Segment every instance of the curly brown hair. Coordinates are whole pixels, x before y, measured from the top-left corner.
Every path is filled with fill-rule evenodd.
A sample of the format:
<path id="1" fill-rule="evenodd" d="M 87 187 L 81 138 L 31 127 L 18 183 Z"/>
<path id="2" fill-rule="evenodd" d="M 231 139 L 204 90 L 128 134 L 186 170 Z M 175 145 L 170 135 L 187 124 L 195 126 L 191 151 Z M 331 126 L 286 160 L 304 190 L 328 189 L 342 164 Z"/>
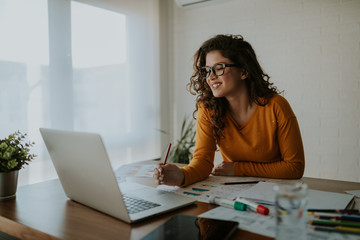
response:
<path id="1" fill-rule="evenodd" d="M 194 55 L 193 74 L 190 79 L 190 83 L 187 84 L 187 88 L 190 93 L 197 96 L 196 101 L 196 108 L 193 113 L 194 120 L 200 104 L 204 107 L 210 110 L 212 115 L 210 121 L 213 126 L 213 132 L 217 142 L 223 135 L 222 133 L 225 126 L 223 119 L 226 113 L 229 109 L 228 102 L 225 97 L 218 98 L 214 97 L 211 90 L 206 81 L 206 79 L 201 76 L 200 69 L 206 65 L 206 56 L 209 52 L 217 50 L 221 53 L 223 57 L 230 59 L 233 63 L 241 67 L 243 72 L 247 74 L 247 78 L 244 80 L 246 84 L 248 94 L 251 102 L 261 106 L 266 105 L 271 97 L 279 93 L 276 87 L 269 81 L 270 77 L 263 70 L 258 61 L 255 53 L 251 45 L 240 35 L 216 35 L 216 36 L 204 42 Z"/>

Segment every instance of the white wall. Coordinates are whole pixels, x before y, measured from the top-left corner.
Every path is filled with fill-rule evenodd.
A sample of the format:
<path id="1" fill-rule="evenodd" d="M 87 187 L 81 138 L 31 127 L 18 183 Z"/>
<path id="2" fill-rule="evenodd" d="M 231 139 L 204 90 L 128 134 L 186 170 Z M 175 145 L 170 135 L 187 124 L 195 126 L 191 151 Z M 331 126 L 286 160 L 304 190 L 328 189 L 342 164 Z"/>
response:
<path id="1" fill-rule="evenodd" d="M 169 5 L 169 24 L 172 34 L 169 39 L 174 51 L 169 53 L 172 65 L 170 89 L 173 110 L 172 115 L 174 132 L 178 134 L 184 114 L 190 115 L 194 109 L 194 97 L 184 89 L 192 73 L 192 56 L 204 41 L 218 33 L 240 34 L 252 44 L 264 69 L 278 88 L 285 91 L 284 95 L 290 103 L 299 121 L 304 144 L 306 159 L 305 176 L 339 180 L 360 181 L 360 99 L 359 95 L 360 81 L 360 0 L 228 0 L 186 8 L 179 8 L 174 3 Z"/>

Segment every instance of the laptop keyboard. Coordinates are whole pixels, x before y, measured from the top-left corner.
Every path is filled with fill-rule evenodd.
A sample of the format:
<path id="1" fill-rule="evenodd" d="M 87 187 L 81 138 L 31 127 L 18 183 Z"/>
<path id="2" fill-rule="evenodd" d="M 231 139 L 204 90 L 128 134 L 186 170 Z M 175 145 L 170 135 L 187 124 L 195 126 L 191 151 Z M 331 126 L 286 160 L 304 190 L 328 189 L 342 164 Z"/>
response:
<path id="1" fill-rule="evenodd" d="M 131 197 L 127 196 L 124 195 L 123 198 L 128 211 L 131 214 L 137 213 L 142 211 L 150 209 L 156 207 L 161 205 L 156 203 L 155 203 L 141 199 Z"/>

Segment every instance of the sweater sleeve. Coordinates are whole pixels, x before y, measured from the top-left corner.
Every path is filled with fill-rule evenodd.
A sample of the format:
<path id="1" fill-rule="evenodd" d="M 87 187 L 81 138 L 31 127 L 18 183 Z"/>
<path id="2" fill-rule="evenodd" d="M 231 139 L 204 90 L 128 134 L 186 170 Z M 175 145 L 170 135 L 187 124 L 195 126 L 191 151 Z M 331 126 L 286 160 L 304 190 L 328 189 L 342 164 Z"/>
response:
<path id="1" fill-rule="evenodd" d="M 214 155 L 216 150 L 216 144 L 211 124 L 209 120 L 210 119 L 209 112 L 200 106 L 198 113 L 196 124 L 196 137 L 195 148 L 193 158 L 190 163 L 186 166 L 181 168 L 185 176 L 185 180 L 183 186 L 186 186 L 193 183 L 204 179 L 209 176 L 213 168 Z"/>
<path id="2" fill-rule="evenodd" d="M 235 162 L 234 167 L 235 175 L 240 176 L 253 176 L 275 178 L 286 178 L 288 179 L 301 178 L 303 175 L 305 165 L 304 152 L 299 126 L 296 118 L 288 102 L 286 100 L 279 104 L 275 105 L 273 110 L 275 113 L 277 120 L 277 127 L 276 136 L 274 139 L 279 147 L 280 153 L 279 159 L 276 161 L 267 163 L 259 162 Z"/>

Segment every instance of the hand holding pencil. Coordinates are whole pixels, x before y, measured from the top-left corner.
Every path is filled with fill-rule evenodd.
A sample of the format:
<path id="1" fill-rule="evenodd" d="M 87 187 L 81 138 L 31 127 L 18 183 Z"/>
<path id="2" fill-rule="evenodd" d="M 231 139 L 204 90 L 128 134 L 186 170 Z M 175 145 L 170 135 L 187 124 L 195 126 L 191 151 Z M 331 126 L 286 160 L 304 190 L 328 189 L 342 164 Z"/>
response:
<path id="1" fill-rule="evenodd" d="M 184 180 L 184 174 L 175 164 L 171 164 L 167 163 L 167 161 L 169 154 L 171 146 L 170 142 L 165 152 L 164 151 L 165 155 L 163 158 L 163 162 L 159 163 L 157 168 L 154 169 L 154 178 L 158 180 L 158 184 L 161 184 L 173 186 L 180 186 L 183 184 Z"/>

